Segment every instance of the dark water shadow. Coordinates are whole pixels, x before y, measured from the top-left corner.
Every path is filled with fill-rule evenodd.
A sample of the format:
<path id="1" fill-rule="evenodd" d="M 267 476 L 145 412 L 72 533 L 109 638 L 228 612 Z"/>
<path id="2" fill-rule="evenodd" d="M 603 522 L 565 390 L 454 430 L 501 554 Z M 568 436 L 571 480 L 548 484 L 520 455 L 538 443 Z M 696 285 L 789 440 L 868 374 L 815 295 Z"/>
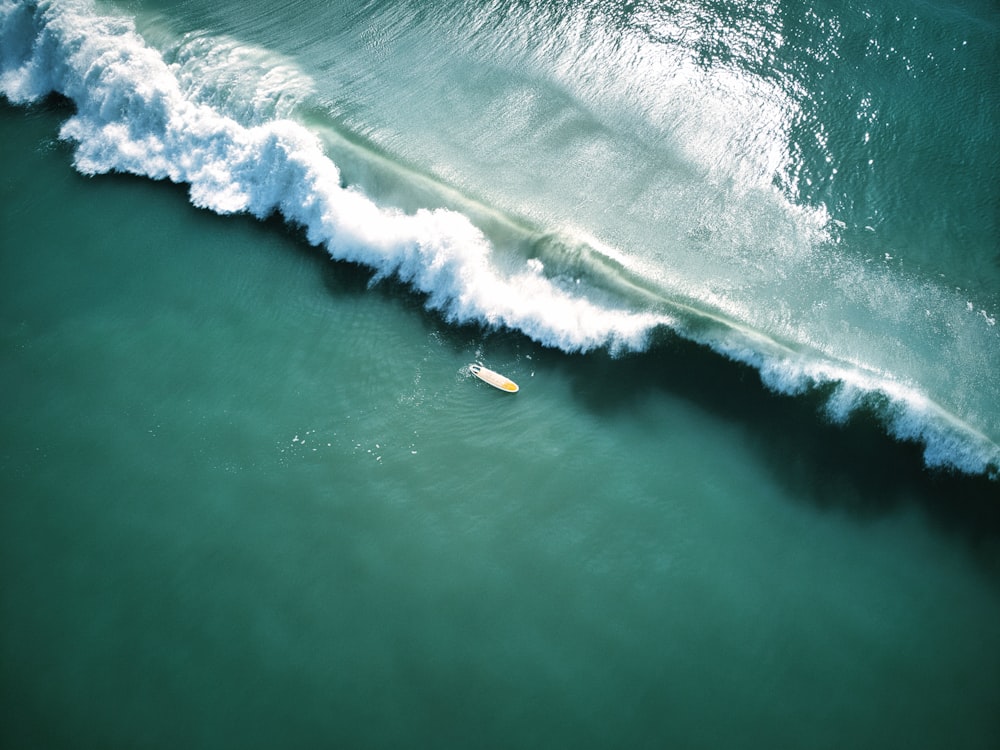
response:
<path id="1" fill-rule="evenodd" d="M 659 392 L 683 399 L 717 418 L 739 427 L 750 443 L 749 447 L 790 495 L 821 510 L 838 510 L 861 522 L 877 519 L 909 507 L 916 507 L 939 528 L 962 537 L 974 548 L 985 548 L 1000 540 L 1000 483 L 983 476 L 972 476 L 953 471 L 925 467 L 922 445 L 894 440 L 873 411 L 861 408 L 844 424 L 833 424 L 823 412 L 830 389 L 817 389 L 795 397 L 770 392 L 753 367 L 731 361 L 700 345 L 666 334 L 648 352 L 613 358 L 605 354 L 569 357 L 556 364 L 572 382 L 577 396 L 586 407 L 598 413 L 633 408 L 650 394 Z"/>
<path id="2" fill-rule="evenodd" d="M 248 215 L 220 216 L 208 211 L 198 211 L 204 221 L 239 223 L 243 232 L 286 235 L 291 250 L 316 273 L 331 296 L 369 298 L 374 295 L 419 317 L 457 352 L 466 351 L 471 340 L 493 349 L 531 353 L 536 368 L 545 368 L 569 382 L 581 407 L 600 417 L 632 412 L 657 393 L 685 400 L 701 410 L 740 429 L 763 464 L 791 496 L 818 509 L 842 512 L 864 523 L 914 506 L 939 527 L 966 540 L 972 548 L 984 551 L 1000 539 L 1000 481 L 925 467 L 920 445 L 893 440 L 873 413 L 860 410 L 844 425 L 831 424 L 823 415 L 824 393 L 819 390 L 795 398 L 772 393 L 762 383 L 757 371 L 669 333 L 660 334 L 648 352 L 615 357 L 604 351 L 574 355 L 543 347 L 517 332 L 449 323 L 442 315 L 425 307 L 426 297 L 396 279 L 384 279 L 373 285 L 374 270 L 357 264 L 332 260 L 323 250 L 307 242 L 304 231 L 276 215 L 261 221 Z M 47 119 L 54 127 L 75 111 L 70 101 L 55 95 L 28 109 L 17 108 L 0 99 L 5 116 Z M 188 186 L 115 173 L 98 179 L 129 181 L 146 188 L 174 193 L 172 199 L 188 203 Z M 73 145 L 54 139 L 51 146 L 71 160 Z"/>
<path id="3" fill-rule="evenodd" d="M 494 351 L 530 353 L 534 369 L 544 368 L 568 382 L 579 405 L 600 418 L 635 412 L 652 395 L 661 394 L 687 401 L 712 416 L 739 428 L 760 460 L 789 495 L 820 510 L 840 512 L 865 523 L 915 506 L 940 529 L 958 536 L 985 553 L 1000 539 L 1000 481 L 924 466 L 922 445 L 894 440 L 872 410 L 859 409 L 846 424 L 834 424 L 823 414 L 828 392 L 820 388 L 796 397 L 773 393 L 762 383 L 758 371 L 670 333 L 661 333 L 648 351 L 612 357 L 606 350 L 573 355 L 541 346 L 518 332 L 451 323 L 424 306 L 425 297 L 394 278 L 370 284 L 375 273 L 363 266 L 331 260 L 323 251 L 308 244 L 303 235 L 295 246 L 312 260 L 331 295 L 377 296 L 418 316 L 456 352 L 466 351 L 471 339 Z"/>
<path id="4" fill-rule="evenodd" d="M 581 355 L 544 347 L 515 331 L 448 322 L 441 313 L 426 308 L 426 296 L 393 277 L 373 283 L 375 272 L 364 265 L 334 260 L 322 249 L 308 243 L 303 229 L 288 225 L 279 215 L 260 221 L 249 216 L 220 217 L 205 211 L 206 221 L 245 222 L 244 232 L 283 233 L 292 239 L 288 246 L 316 274 L 331 297 L 371 300 L 373 296 L 418 318 L 456 353 L 467 351 L 472 341 L 491 351 L 530 354 L 535 369 L 545 368 L 571 384 L 571 389 L 580 406 L 600 418 L 633 413 L 656 394 L 682 399 L 715 418 L 736 426 L 749 442 L 748 447 L 790 496 L 821 511 L 840 512 L 863 524 L 915 507 L 939 529 L 964 541 L 985 566 L 997 569 L 996 543 L 1000 541 L 1000 481 L 925 467 L 922 445 L 894 440 L 874 413 L 861 409 L 845 424 L 833 424 L 823 414 L 827 393 L 820 389 L 795 397 L 776 394 L 763 385 L 757 370 L 669 333 L 662 333 L 647 352 L 616 356 L 600 350 Z M 185 185 L 170 188 L 187 191 Z"/>

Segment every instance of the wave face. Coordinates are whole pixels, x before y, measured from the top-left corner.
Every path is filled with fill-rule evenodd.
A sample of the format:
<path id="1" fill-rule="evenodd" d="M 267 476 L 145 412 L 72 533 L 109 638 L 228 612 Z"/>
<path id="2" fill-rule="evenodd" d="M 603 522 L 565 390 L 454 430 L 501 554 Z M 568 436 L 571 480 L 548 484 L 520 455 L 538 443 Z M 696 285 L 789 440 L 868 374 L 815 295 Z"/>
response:
<path id="1" fill-rule="evenodd" d="M 189 185 L 192 204 L 220 213 L 278 214 L 337 259 L 359 263 L 412 285 L 449 321 L 509 328 L 563 351 L 642 351 L 666 330 L 757 368 L 768 387 L 791 395 L 822 387 L 830 419 L 844 421 L 860 409 L 876 413 L 894 437 L 923 443 L 926 464 L 996 477 L 1000 463 L 1000 263 L 997 258 L 1000 91 L 993 75 L 1000 60 L 997 12 L 926 7 L 903 16 L 883 6 L 846 10 L 773 3 L 644 2 L 625 4 L 461 1 L 425 3 L 297 2 L 277 10 L 264 3 L 186 3 L 182 10 L 128 2 L 129 13 L 82 0 L 0 3 L 0 89 L 11 102 L 27 104 L 56 93 L 77 107 L 59 134 L 75 144 L 74 165 L 84 175 L 123 172 Z"/>

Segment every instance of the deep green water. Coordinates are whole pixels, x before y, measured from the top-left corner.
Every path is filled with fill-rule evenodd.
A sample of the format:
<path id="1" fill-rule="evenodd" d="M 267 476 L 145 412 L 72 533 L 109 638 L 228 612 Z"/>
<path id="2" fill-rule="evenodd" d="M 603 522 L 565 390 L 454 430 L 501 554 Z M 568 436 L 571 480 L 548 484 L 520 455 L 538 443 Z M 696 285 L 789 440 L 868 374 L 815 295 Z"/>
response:
<path id="1" fill-rule="evenodd" d="M 3 745 L 10 747 L 594 747 L 627 746 L 992 747 L 1000 730 L 1000 548 L 993 482 L 927 475 L 916 452 L 887 443 L 877 426 L 823 427 L 809 404 L 766 394 L 753 374 L 678 343 L 624 360 L 561 355 L 518 337 L 447 325 L 389 282 L 369 290 L 366 271 L 327 260 L 277 223 L 219 217 L 190 208 L 182 189 L 129 177 L 81 178 L 53 134 L 65 112 L 56 104 L 27 110 L 2 108 L 3 230 L 0 486 Z M 523 390 L 508 398 L 469 378 L 461 368 L 476 356 L 505 366 Z"/>
<path id="2" fill-rule="evenodd" d="M 1000 745 L 1000 334 L 1000 126 L 1000 15 L 992 2 L 792 3 L 496 0 L 108 3 L 0 1 L 0 554 L 0 747 L 8 748 L 665 748 L 994 748 Z M 466 366 L 477 359 L 515 378 L 522 391 L 509 397 L 472 378 Z"/>

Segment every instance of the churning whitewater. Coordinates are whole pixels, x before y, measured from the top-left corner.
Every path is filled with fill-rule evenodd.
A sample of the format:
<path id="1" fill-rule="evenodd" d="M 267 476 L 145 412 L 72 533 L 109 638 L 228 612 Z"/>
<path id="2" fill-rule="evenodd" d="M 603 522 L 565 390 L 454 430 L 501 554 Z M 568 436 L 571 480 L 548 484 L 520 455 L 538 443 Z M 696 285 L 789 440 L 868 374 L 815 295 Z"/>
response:
<path id="1" fill-rule="evenodd" d="M 642 351 L 653 343 L 656 330 L 670 331 L 758 369 L 768 388 L 795 395 L 819 386 L 829 389 L 828 417 L 844 422 L 858 409 L 874 410 L 893 437 L 923 443 L 926 464 L 996 477 L 1000 460 L 997 415 L 982 412 L 998 385 L 988 380 L 997 340 L 995 313 L 971 303 L 953 350 L 983 349 L 961 384 L 963 393 L 978 381 L 983 394 L 949 403 L 946 388 L 869 357 L 867 351 L 853 351 L 809 317 L 841 307 L 845 319 L 875 304 L 859 295 L 853 280 L 872 283 L 897 307 L 886 319 L 894 326 L 923 314 L 924 301 L 909 303 L 906 291 L 914 287 L 949 311 L 960 295 L 859 265 L 838 251 L 837 223 L 820 207 L 804 208 L 789 200 L 798 172 L 786 162 L 788 128 L 796 103 L 783 97 L 758 136 L 742 144 L 731 117 L 753 118 L 755 88 L 732 98 L 734 110 L 716 116 L 730 128 L 715 142 L 688 116 L 673 129 L 679 159 L 708 166 L 687 179 L 735 185 L 717 207 L 722 220 L 714 224 L 693 222 L 687 254 L 697 260 L 723 228 L 731 236 L 720 246 L 735 254 L 757 243 L 759 231 L 742 213 L 747 201 L 756 201 L 774 229 L 762 259 L 729 272 L 758 282 L 751 291 L 730 279 L 712 281 L 685 275 L 685 260 L 672 265 L 654 253 L 636 255 L 617 238 L 612 242 L 560 219 L 547 226 L 544 210 L 539 219 L 492 208 L 415 172 L 409 178 L 451 198 L 433 207 L 399 207 L 379 201 L 361 180 L 350 180 L 334 159 L 333 131 L 298 115 L 298 107 L 316 95 L 309 77 L 290 60 L 279 66 L 264 64 L 234 40 L 196 37 L 163 52 L 146 40 L 133 19 L 101 12 L 85 0 L 27 2 L 0 2 L 0 89 L 13 103 L 30 104 L 55 93 L 70 100 L 77 111 L 63 124 L 59 137 L 75 144 L 74 165 L 85 175 L 122 172 L 189 185 L 191 203 L 221 214 L 247 212 L 261 219 L 277 213 L 336 259 L 367 265 L 378 279 L 395 276 L 413 287 L 450 322 L 512 328 L 545 345 L 576 353 L 604 347 L 614 352 Z M 797 273 L 823 296 L 801 303 L 802 315 L 765 302 L 798 288 Z M 232 65 L 257 70 L 258 88 L 232 85 L 222 93 L 208 83 L 213 76 L 233 82 L 219 70 Z M 579 65 L 596 81 L 600 60 L 580 58 Z M 738 155 L 720 177 L 719 166 L 730 149 Z M 647 82 L 638 76 L 632 96 L 644 96 Z M 564 87 L 586 103 L 586 86 Z M 675 91 L 691 79 L 675 74 Z M 915 355 L 905 350 L 897 362 L 910 363 Z M 556 51 L 554 70 L 568 70 Z M 863 322 L 850 331 L 866 338 Z M 877 352 L 879 338 L 864 342 Z M 721 263 L 733 260 L 720 250 Z M 589 41 L 584 29 L 576 40 Z"/>

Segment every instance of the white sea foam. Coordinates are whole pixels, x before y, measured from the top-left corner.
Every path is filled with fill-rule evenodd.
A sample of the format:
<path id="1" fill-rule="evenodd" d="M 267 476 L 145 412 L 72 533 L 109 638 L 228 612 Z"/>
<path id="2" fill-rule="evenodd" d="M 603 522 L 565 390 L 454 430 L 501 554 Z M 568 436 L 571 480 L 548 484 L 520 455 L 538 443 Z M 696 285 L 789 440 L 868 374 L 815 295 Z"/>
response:
<path id="1" fill-rule="evenodd" d="M 394 274 L 428 296 L 429 305 L 456 322 L 478 321 L 519 329 L 541 342 L 569 350 L 585 350 L 600 346 L 642 348 L 651 328 L 663 319 L 648 314 L 603 308 L 557 287 L 526 265 L 521 273 L 504 272 L 492 262 L 490 244 L 464 215 L 448 210 L 420 210 L 410 214 L 380 208 L 360 192 L 342 186 L 338 169 L 325 155 L 316 136 L 290 120 L 275 120 L 247 128 L 208 105 L 188 99 L 169 65 L 141 39 L 129 19 L 98 16 L 87 1 L 68 1 L 38 7 L 6 1 L 2 7 L 5 38 L 15 37 L 16 43 L 4 43 L 2 91 L 14 102 L 32 102 L 55 91 L 72 99 L 78 112 L 63 125 L 61 136 L 78 144 L 73 163 L 85 174 L 124 172 L 189 184 L 192 204 L 221 213 L 248 212 L 261 218 L 279 211 L 289 222 L 304 227 L 310 242 L 324 246 L 333 257 L 374 267 L 379 278 Z"/>
<path id="2" fill-rule="evenodd" d="M 605 346 L 613 350 L 642 350 L 656 327 L 664 326 L 757 369 L 770 389 L 794 395 L 819 385 L 837 384 L 827 407 L 831 418 L 842 421 L 859 408 L 875 409 L 895 437 L 924 443 L 927 465 L 953 467 L 973 473 L 998 472 L 1000 447 L 931 402 L 914 386 L 894 383 L 890 377 L 794 349 L 705 310 L 703 324 L 691 327 L 688 317 L 702 314 L 690 304 L 666 304 L 658 311 L 587 293 L 588 285 L 577 288 L 547 274 L 543 259 L 501 260 L 485 235 L 462 213 L 446 209 L 405 211 L 382 208 L 358 190 L 342 184 L 341 174 L 313 133 L 292 120 L 238 121 L 211 104 L 196 86 L 178 81 L 179 70 L 146 44 L 130 19 L 99 15 L 88 0 L 55 0 L 46 4 L 0 0 L 0 90 L 14 103 L 29 103 L 56 92 L 71 99 L 78 111 L 62 126 L 61 136 L 76 143 L 75 166 L 85 174 L 125 172 L 189 185 L 192 204 L 221 213 L 247 212 L 262 218 L 279 212 L 289 223 L 303 227 L 309 241 L 326 249 L 334 257 L 374 268 L 377 278 L 396 276 L 426 296 L 429 307 L 440 311 L 449 321 L 513 328 L 546 345 L 577 352 Z M 610 268 L 622 260 L 604 252 Z"/>

